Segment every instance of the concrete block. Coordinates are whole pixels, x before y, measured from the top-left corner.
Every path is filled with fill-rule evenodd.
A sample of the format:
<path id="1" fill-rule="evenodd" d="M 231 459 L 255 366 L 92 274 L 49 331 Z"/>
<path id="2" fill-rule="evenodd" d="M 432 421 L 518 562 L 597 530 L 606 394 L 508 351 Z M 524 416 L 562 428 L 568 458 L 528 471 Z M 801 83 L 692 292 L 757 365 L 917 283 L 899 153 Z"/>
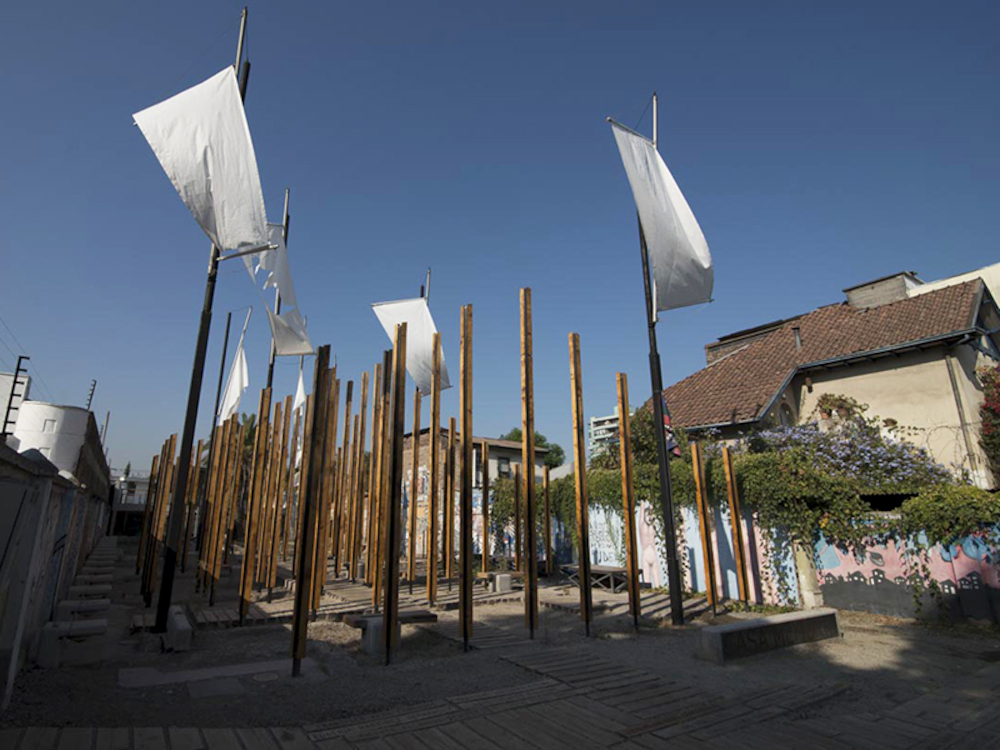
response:
<path id="1" fill-rule="evenodd" d="M 193 633 L 192 626 L 182 607 L 178 605 L 170 606 L 167 624 L 166 643 L 174 651 L 190 651 Z"/>
<path id="2" fill-rule="evenodd" d="M 106 632 L 108 623 L 107 619 L 92 619 L 90 620 L 77 620 L 70 623 L 70 629 L 68 635 L 71 638 L 86 637 L 100 635 Z"/>
<path id="3" fill-rule="evenodd" d="M 513 578 L 511 574 L 507 573 L 499 573 L 494 576 L 493 583 L 493 593 L 505 593 L 513 591 Z"/>
<path id="4" fill-rule="evenodd" d="M 107 597 L 112 591 L 112 586 L 107 584 L 98 584 L 94 585 L 78 585 L 70 586 L 68 590 L 68 595 L 72 598 L 76 599 L 96 597 Z"/>
<path id="5" fill-rule="evenodd" d="M 60 622 L 49 622 L 43 626 L 36 660 L 39 666 L 50 669 L 58 668 L 61 660 L 62 640 L 69 632 L 70 623 Z"/>
<path id="6" fill-rule="evenodd" d="M 722 625 L 705 627 L 700 632 L 696 657 L 722 664 L 729 660 L 746 657 L 776 649 L 840 636 L 836 609 L 823 608 L 753 619 Z"/>
<path id="7" fill-rule="evenodd" d="M 92 599 L 70 600 L 64 600 L 58 604 L 56 616 L 58 620 L 71 620 L 74 615 L 87 614 L 91 614 L 108 610 L 110 606 L 110 599 L 104 598 L 90 598 Z"/>
<path id="8" fill-rule="evenodd" d="M 383 620 L 381 616 L 371 617 L 366 619 L 366 624 L 362 631 L 362 647 L 365 653 L 375 656 L 384 656 L 385 652 L 383 635 L 384 629 Z M 399 636 L 399 629 L 397 624 L 397 640 Z"/>
<path id="9" fill-rule="evenodd" d="M 109 574 L 78 574 L 74 580 L 74 585 L 113 584 L 113 575 Z"/>

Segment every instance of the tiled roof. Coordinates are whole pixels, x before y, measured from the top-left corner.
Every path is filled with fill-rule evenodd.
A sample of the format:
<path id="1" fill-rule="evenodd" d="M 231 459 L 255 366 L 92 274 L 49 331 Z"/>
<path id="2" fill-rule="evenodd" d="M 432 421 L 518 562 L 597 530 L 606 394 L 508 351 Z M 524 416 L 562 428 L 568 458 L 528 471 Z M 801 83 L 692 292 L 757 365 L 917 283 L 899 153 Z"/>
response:
<path id="1" fill-rule="evenodd" d="M 755 421 L 789 377 L 800 367 L 814 363 L 895 347 L 968 329 L 975 323 L 982 281 L 976 280 L 873 308 L 859 309 L 844 303 L 825 306 L 792 321 L 666 389 L 665 393 L 673 424 L 686 427 Z M 800 328 L 801 349 L 797 349 L 793 330 Z"/>

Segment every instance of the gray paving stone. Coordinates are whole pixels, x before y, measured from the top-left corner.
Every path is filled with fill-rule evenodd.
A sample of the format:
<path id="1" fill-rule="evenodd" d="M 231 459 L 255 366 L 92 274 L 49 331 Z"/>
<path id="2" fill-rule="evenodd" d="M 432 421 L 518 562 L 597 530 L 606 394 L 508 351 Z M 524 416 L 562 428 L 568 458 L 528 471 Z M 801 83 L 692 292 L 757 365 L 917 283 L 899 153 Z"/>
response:
<path id="1" fill-rule="evenodd" d="M 131 738 L 130 739 L 131 730 L 128 728 L 102 728 L 97 730 L 96 739 L 95 750 L 129 750 Z"/>
<path id="2" fill-rule="evenodd" d="M 58 729 L 54 728 L 48 728 L 28 727 L 25 731 L 21 739 L 21 743 L 18 750 L 55 750 L 57 742 Z"/>
<path id="3" fill-rule="evenodd" d="M 242 747 L 235 733 L 232 729 L 217 728 L 204 728 L 202 733 L 209 749 L 210 750 L 242 750 Z"/>
<path id="4" fill-rule="evenodd" d="M 167 750 L 166 736 L 162 728 L 157 727 L 155 728 L 134 728 L 134 750 Z"/>
<path id="5" fill-rule="evenodd" d="M 91 750 L 93 744 L 95 732 L 94 728 L 79 728 L 72 727 L 62 729 L 57 747 L 60 750 Z"/>
<path id="6" fill-rule="evenodd" d="M 198 728 L 191 728 L 169 727 L 168 734 L 170 740 L 171 750 L 207 750 L 207 745 L 202 737 Z"/>

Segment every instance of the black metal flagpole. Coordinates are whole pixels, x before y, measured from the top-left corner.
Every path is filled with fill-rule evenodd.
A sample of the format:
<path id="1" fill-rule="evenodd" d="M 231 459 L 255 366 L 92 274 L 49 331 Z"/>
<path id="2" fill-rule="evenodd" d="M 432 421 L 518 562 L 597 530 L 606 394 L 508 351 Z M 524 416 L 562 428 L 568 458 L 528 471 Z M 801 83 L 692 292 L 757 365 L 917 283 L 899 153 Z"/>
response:
<path id="1" fill-rule="evenodd" d="M 283 218 L 283 238 L 287 248 L 290 219 L 289 209 L 290 189 L 286 187 Z M 276 353 L 276 345 L 272 336 L 267 382 L 267 388 L 272 387 L 274 369 Z M 275 316 L 281 313 L 281 304 L 280 291 L 276 290 L 275 305 Z"/>
<path id="2" fill-rule="evenodd" d="M 220 254 L 219 248 L 212 244 L 203 305 L 191 377 L 174 493 L 171 500 L 163 570 L 158 600 L 154 632 L 166 632 L 174 579 L 177 564 L 177 553 L 182 527 L 184 505 L 190 465 L 212 315 L 212 311 Z M 250 61 L 242 61 L 247 17 L 247 7 L 242 11 L 235 69 L 239 72 L 239 83 L 241 99 L 245 98 L 250 68 Z"/>
<path id="3" fill-rule="evenodd" d="M 677 553 L 676 534 L 669 460 L 664 423 L 662 370 L 656 335 L 656 312 L 653 304 L 648 249 L 640 217 L 639 230 L 649 341 L 649 358 L 651 382 L 653 395 L 654 429 L 657 439 L 661 507 L 667 548 L 668 577 L 672 624 L 681 626 L 684 622 L 681 572 Z M 653 147 L 657 147 L 657 93 L 653 93 Z"/>

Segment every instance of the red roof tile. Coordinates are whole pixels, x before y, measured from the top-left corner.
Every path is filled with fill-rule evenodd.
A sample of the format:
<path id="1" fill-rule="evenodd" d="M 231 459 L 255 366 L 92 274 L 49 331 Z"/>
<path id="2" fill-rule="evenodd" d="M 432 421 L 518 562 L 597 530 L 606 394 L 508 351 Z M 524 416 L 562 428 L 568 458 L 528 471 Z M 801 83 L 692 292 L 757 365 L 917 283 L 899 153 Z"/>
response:
<path id="1" fill-rule="evenodd" d="M 844 303 L 825 306 L 794 320 L 666 389 L 665 393 L 673 424 L 686 427 L 756 421 L 785 382 L 799 367 L 831 359 L 842 358 L 966 330 L 974 324 L 982 280 L 975 280 L 873 308 L 859 309 Z M 802 348 L 797 350 L 793 330 L 797 326 L 800 330 Z"/>

